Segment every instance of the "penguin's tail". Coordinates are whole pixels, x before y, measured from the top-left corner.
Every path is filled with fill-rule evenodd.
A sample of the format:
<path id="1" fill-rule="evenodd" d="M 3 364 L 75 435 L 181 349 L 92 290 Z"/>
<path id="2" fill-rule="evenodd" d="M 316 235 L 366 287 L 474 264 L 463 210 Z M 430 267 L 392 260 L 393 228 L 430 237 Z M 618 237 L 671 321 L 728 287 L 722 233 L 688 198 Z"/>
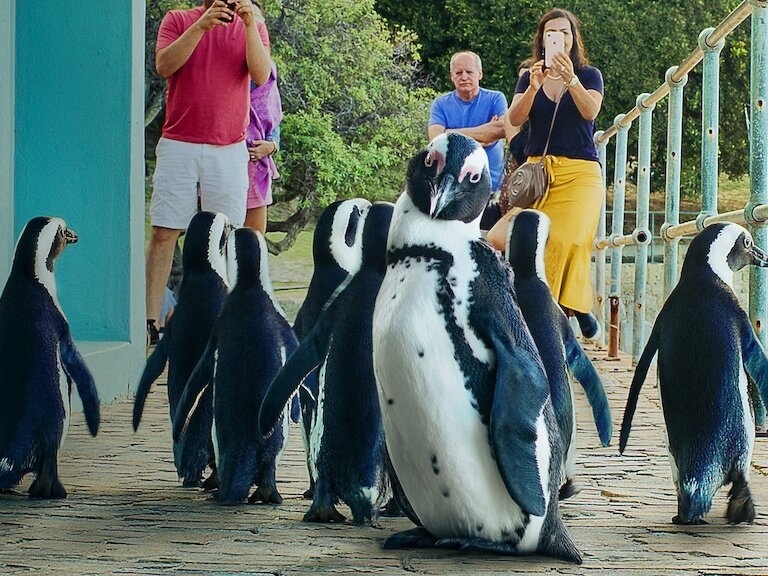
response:
<path id="1" fill-rule="evenodd" d="M 582 557 L 565 526 L 558 511 L 552 519 L 554 524 L 546 536 L 542 534 L 539 544 L 539 550 L 542 554 L 578 564 L 582 564 Z"/>

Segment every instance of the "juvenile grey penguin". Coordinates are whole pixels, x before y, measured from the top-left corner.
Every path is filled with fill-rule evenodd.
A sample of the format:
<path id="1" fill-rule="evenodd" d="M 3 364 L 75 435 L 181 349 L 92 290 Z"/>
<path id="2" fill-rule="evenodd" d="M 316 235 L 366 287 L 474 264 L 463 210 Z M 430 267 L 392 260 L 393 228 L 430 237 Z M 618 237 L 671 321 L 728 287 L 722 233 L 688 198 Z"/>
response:
<path id="1" fill-rule="evenodd" d="M 625 450 L 640 391 L 653 357 L 658 353 L 658 386 L 665 420 L 668 452 L 678 499 L 678 511 L 671 521 L 678 524 L 702 524 L 711 507 L 714 494 L 721 486 L 731 483 L 726 517 L 730 523 L 753 522 L 755 510 L 748 484 L 751 457 L 754 440 L 754 417 L 748 393 L 748 382 L 750 378 L 756 383 L 764 400 L 768 398 L 768 359 L 733 291 L 733 273 L 747 265 L 768 266 L 768 255 L 754 245 L 750 232 L 737 224 L 717 223 L 702 230 L 691 242 L 684 260 L 679 282 L 662 307 L 636 368 L 629 393 L 620 435 L 620 452 Z"/>
<path id="2" fill-rule="evenodd" d="M 227 268 L 230 289 L 220 315 L 215 324 L 208 344 L 189 380 L 179 401 L 174 419 L 174 439 L 178 441 L 200 404 L 199 399 L 210 393 L 213 409 L 212 436 L 218 480 L 217 499 L 223 504 L 237 504 L 245 500 L 251 487 L 257 486 L 249 502 L 281 503 L 282 499 L 275 484 L 275 470 L 288 438 L 288 410 L 283 406 L 280 415 L 280 427 L 268 438 L 264 440 L 258 430 L 258 412 L 271 381 L 299 344 L 274 293 L 269 274 L 267 247 L 263 235 L 249 228 L 239 228 L 228 235 L 226 246 Z M 295 421 L 299 420 L 299 408 L 296 402 Z"/>
<path id="3" fill-rule="evenodd" d="M 148 359 L 137 388 L 133 414 L 133 428 L 137 429 L 141 419 L 145 402 L 151 386 L 168 364 L 167 389 L 170 417 L 174 418 L 181 395 L 192 372 L 204 351 L 214 324 L 220 313 L 227 293 L 227 276 L 224 250 L 226 235 L 230 228 L 227 217 L 222 213 L 199 212 L 193 218 L 185 234 L 183 257 L 184 273 L 174 313 L 167 325 L 165 334 Z M 178 475 L 186 486 L 196 486 L 201 483 L 203 472 L 213 457 L 211 438 L 212 407 L 210 394 L 201 397 L 199 407 L 192 422 L 188 423 L 185 438 L 173 444 L 174 460 Z"/>
<path id="4" fill-rule="evenodd" d="M 68 433 L 71 410 L 71 390 L 73 380 L 81 398 L 86 422 L 90 433 L 95 437 L 99 428 L 100 414 L 98 394 L 91 374 L 73 341 L 68 322 L 59 303 L 54 275 L 55 261 L 67 245 L 77 242 L 79 236 L 60 218 L 36 217 L 27 223 L 16 245 L 12 269 L 0 299 L 0 390 L 0 490 L 9 490 L 16 486 L 27 473 L 34 472 L 36 477 L 29 489 L 29 498 L 66 498 L 67 494 L 58 477 L 58 453 Z"/>
<path id="5" fill-rule="evenodd" d="M 409 162 L 404 192 L 397 201 L 388 238 L 387 271 L 376 301 L 373 322 L 373 359 L 388 451 L 397 481 L 411 506 L 404 509 L 420 527 L 386 538 L 384 548 L 436 546 L 510 554 L 538 553 L 581 563 L 581 558 L 562 521 L 557 498 L 561 480 L 561 443 L 542 362 L 515 299 L 512 271 L 480 236 L 479 219 L 491 193 L 487 156 L 477 142 L 456 132 L 438 136 Z"/>
<path id="6" fill-rule="evenodd" d="M 571 374 L 575 377 L 583 387 L 593 411 L 593 416 L 602 446 L 608 446 L 612 435 L 611 412 L 602 382 L 597 372 L 575 337 L 567 317 L 552 295 L 546 277 L 544 254 L 550 227 L 550 218 L 545 214 L 535 210 L 523 210 L 509 220 L 506 257 L 514 272 L 514 284 L 518 304 L 540 354 L 549 382 L 553 406 L 563 443 L 564 467 L 565 482 L 560 491 L 560 500 L 579 492 L 574 481 L 574 470 L 576 439 L 576 419 Z"/>

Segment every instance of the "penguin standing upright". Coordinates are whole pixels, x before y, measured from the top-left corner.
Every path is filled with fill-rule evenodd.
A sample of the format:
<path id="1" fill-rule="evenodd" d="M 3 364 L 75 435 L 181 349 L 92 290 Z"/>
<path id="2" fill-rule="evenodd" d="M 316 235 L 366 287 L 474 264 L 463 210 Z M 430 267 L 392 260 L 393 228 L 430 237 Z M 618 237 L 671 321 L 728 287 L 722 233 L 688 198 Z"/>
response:
<path id="1" fill-rule="evenodd" d="M 396 476 L 420 527 L 386 538 L 384 548 L 438 546 L 513 554 L 539 553 L 577 562 L 582 560 L 561 519 L 557 494 L 561 481 L 561 442 L 550 398 L 549 385 L 535 345 L 515 301 L 511 270 L 479 235 L 479 219 L 491 193 L 487 155 L 476 141 L 457 133 L 439 135 L 409 162 L 405 190 L 396 203 L 388 240 L 387 271 L 376 301 L 373 323 L 374 364 L 387 448 Z"/>
<path id="2" fill-rule="evenodd" d="M 218 480 L 217 499 L 223 504 L 236 504 L 245 500 L 252 485 L 258 485 L 249 502 L 279 503 L 283 502 L 275 483 L 275 470 L 288 437 L 288 409 L 281 412 L 282 424 L 269 439 L 263 439 L 258 430 L 258 413 L 267 388 L 280 368 L 297 347 L 297 340 L 273 291 L 269 273 L 266 242 L 261 234 L 249 228 L 240 228 L 229 234 L 226 246 L 230 290 L 204 353 L 189 380 L 179 402 L 174 420 L 174 440 L 183 435 L 185 425 L 199 406 L 198 400 L 210 386 L 214 413 L 212 434 Z"/>
<path id="3" fill-rule="evenodd" d="M 77 235 L 60 218 L 36 217 L 27 223 L 16 245 L 12 269 L 0 299 L 0 363 L 3 367 L 0 377 L 0 490 L 9 490 L 16 486 L 27 473 L 34 472 L 36 477 L 29 489 L 29 498 L 65 498 L 67 494 L 58 477 L 58 453 L 68 432 L 71 409 L 71 386 L 74 381 L 83 405 L 85 419 L 91 434 L 96 437 L 100 419 L 99 399 L 92 376 L 73 341 L 68 323 L 59 303 L 54 275 L 55 261 L 67 245 L 78 241 Z"/>
<path id="4" fill-rule="evenodd" d="M 563 465 L 565 482 L 560 490 L 560 499 L 565 499 L 578 491 L 574 482 L 574 466 L 576 442 L 576 417 L 570 373 L 580 382 L 592 407 L 594 419 L 602 445 L 607 446 L 611 440 L 612 428 L 610 408 L 601 379 L 576 339 L 567 317 L 552 296 L 546 278 L 544 263 L 544 253 L 550 227 L 549 217 L 544 213 L 533 210 L 522 210 L 510 220 L 507 233 L 506 257 L 514 272 L 514 285 L 518 304 L 536 345 L 544 366 L 549 383 L 553 406 L 563 443 Z"/>
<path id="5" fill-rule="evenodd" d="M 165 334 L 147 361 L 136 392 L 133 415 L 134 430 L 138 429 L 147 395 L 153 383 L 168 363 L 167 389 L 170 417 L 174 417 L 178 403 L 187 381 L 206 347 L 213 326 L 221 311 L 227 291 L 225 257 L 223 253 L 226 235 L 230 227 L 226 216 L 220 213 L 199 212 L 193 218 L 186 232 L 182 257 L 184 273 L 174 313 L 167 325 Z M 186 486 L 197 486 L 212 456 L 211 432 L 212 411 L 210 395 L 201 397 L 194 421 L 188 424 L 186 438 L 173 444 L 174 460 L 178 475 Z"/>
<path id="6" fill-rule="evenodd" d="M 385 272 L 385 254 L 387 233 L 392 213 L 392 204 L 376 203 L 369 208 L 363 225 L 362 242 L 362 263 L 359 270 L 318 319 L 309 334 L 302 340 L 298 349 L 272 383 L 262 406 L 259 418 L 261 432 L 267 435 L 274 425 L 282 407 L 308 374 L 319 366 L 319 387 L 315 420 L 312 426 L 310 442 L 310 463 L 315 485 L 312 505 L 304 517 L 304 521 L 323 522 L 337 522 L 345 519 L 333 505 L 338 498 L 349 506 L 355 523 L 376 523 L 381 505 L 387 502 L 391 494 L 386 464 L 385 445 L 372 362 L 372 320 L 374 301 Z"/>
<path id="7" fill-rule="evenodd" d="M 297 314 L 293 327 L 297 337 L 300 341 L 309 333 L 322 311 L 335 295 L 337 290 L 341 290 L 350 277 L 358 271 L 362 262 L 361 237 L 363 228 L 362 223 L 371 204 L 368 200 L 360 198 L 335 201 L 324 209 L 316 224 L 313 239 L 313 260 L 314 270 L 306 296 Z M 314 492 L 314 481 L 311 469 L 309 442 L 312 423 L 315 419 L 316 401 L 318 390 L 317 374 L 314 370 L 306 379 L 300 390 L 302 421 L 302 437 L 304 444 L 310 481 L 310 486 L 304 494 L 305 498 L 312 499 Z"/>
<path id="8" fill-rule="evenodd" d="M 620 452 L 625 450 L 638 397 L 652 359 L 658 350 L 658 385 L 666 427 L 667 446 L 678 499 L 678 511 L 671 521 L 678 524 L 701 524 L 711 507 L 714 494 L 721 486 L 731 483 L 727 515 L 729 523 L 752 522 L 756 515 L 748 484 L 751 455 L 754 442 L 754 418 L 748 392 L 749 377 L 756 383 L 764 400 L 768 398 L 768 359 L 733 291 L 733 273 L 750 263 L 762 267 L 768 266 L 768 256 L 754 245 L 750 232 L 736 224 L 717 223 L 705 228 L 692 240 L 685 257 L 679 282 L 660 310 L 645 348 L 638 362 L 631 385 L 620 434 Z"/>

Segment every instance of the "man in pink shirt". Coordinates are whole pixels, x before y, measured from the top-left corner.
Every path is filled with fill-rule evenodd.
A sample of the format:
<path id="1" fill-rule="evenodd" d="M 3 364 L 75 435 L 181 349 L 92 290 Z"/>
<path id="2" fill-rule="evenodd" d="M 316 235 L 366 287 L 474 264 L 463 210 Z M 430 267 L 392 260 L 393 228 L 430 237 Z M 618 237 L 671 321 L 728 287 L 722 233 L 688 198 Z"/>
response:
<path id="1" fill-rule="evenodd" d="M 156 67 L 159 75 L 168 80 L 168 87 L 165 122 L 157 148 L 157 158 L 150 209 L 152 232 L 146 260 L 146 304 L 148 339 L 154 344 L 158 336 L 155 323 L 158 318 L 177 240 L 198 209 L 198 190 L 200 206 L 203 210 L 225 213 L 233 225 L 241 226 L 245 218 L 248 183 L 247 165 L 249 157 L 245 142 L 246 129 L 249 123 L 250 81 L 260 86 L 270 77 L 271 63 L 267 50 L 269 40 L 264 27 L 258 28 L 252 0 L 237 0 L 227 3 L 222 0 L 205 0 L 203 5 L 192 9 L 168 11 L 160 26 L 156 49 Z"/>

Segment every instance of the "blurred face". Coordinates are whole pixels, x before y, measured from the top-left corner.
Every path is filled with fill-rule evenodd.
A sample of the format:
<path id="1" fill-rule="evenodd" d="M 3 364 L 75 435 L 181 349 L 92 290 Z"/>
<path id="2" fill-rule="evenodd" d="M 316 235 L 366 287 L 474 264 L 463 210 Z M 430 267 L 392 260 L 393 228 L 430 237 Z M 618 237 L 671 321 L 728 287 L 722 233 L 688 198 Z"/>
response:
<path id="1" fill-rule="evenodd" d="M 479 92 L 480 81 L 482 78 L 482 72 L 475 59 L 471 54 L 461 54 L 453 59 L 450 69 L 451 79 L 461 100 L 470 100 L 476 96 Z"/>
<path id="2" fill-rule="evenodd" d="M 574 40 L 570 23 L 567 18 L 555 18 L 545 23 L 544 30 L 544 34 L 549 31 L 558 31 L 564 33 L 564 44 L 565 54 L 570 55 Z"/>

